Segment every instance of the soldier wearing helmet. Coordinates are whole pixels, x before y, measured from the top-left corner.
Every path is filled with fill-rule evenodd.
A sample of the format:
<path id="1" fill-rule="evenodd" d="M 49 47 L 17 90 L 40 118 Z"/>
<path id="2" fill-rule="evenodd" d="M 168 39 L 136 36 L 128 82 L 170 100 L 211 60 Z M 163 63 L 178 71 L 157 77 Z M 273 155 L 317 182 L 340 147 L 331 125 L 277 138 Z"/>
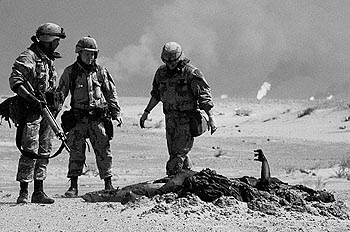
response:
<path id="1" fill-rule="evenodd" d="M 56 89 L 57 74 L 52 61 L 62 56 L 55 51 L 59 44 L 60 40 L 66 37 L 64 30 L 59 25 L 52 23 L 46 23 L 39 26 L 35 35 L 31 36 L 32 43 L 28 49 L 20 54 L 18 58 L 15 60 L 9 80 L 11 90 L 17 94 L 17 102 L 16 115 L 20 116 L 17 120 L 17 127 L 16 144 L 20 144 L 22 150 L 35 153 L 45 158 L 41 159 L 33 159 L 22 154 L 19 160 L 18 169 L 16 180 L 20 183 L 20 192 L 16 203 L 28 203 L 28 184 L 34 180 L 34 191 L 31 198 L 31 203 L 38 203 L 49 204 L 54 203 L 54 200 L 46 195 L 43 190 L 43 181 L 45 180 L 48 161 L 45 157 L 50 155 L 52 148 L 52 144 L 53 132 L 46 119 L 42 117 L 41 101 L 44 99 L 39 99 L 39 96 L 58 95 Z M 60 109 L 49 105 L 53 114 Z M 35 96 L 34 93 L 40 93 Z"/>
<path id="2" fill-rule="evenodd" d="M 186 58 L 180 45 L 175 42 L 168 42 L 163 46 L 161 54 L 161 60 L 166 64 L 159 67 L 156 72 L 154 77 L 152 86 L 151 97 L 140 119 L 140 124 L 141 128 L 145 127 L 144 123 L 151 111 L 159 102 L 163 102 L 163 113 L 165 114 L 167 147 L 170 156 L 166 166 L 166 172 L 168 176 L 176 175 L 182 169 L 191 169 L 192 163 L 188 154 L 193 147 L 194 137 L 198 136 L 202 133 L 209 127 L 212 135 L 216 131 L 217 127 L 212 111 L 214 105 L 212 99 L 210 88 L 202 73 L 195 67 L 189 63 L 189 59 Z M 206 112 L 206 115 L 201 113 Z"/>
<path id="3" fill-rule="evenodd" d="M 99 51 L 96 40 L 89 36 L 80 39 L 76 45 L 75 52 L 78 54 L 76 62 L 66 68 L 61 76 L 59 84 L 59 88 L 65 99 L 71 92 L 70 110 L 72 118 L 68 120 L 68 124 L 75 120 L 75 123 L 68 129 L 68 144 L 71 148 L 67 177 L 70 178 L 71 185 L 65 193 L 65 197 L 74 197 L 78 196 L 78 178 L 82 173 L 85 162 L 86 138 L 89 138 L 96 156 L 96 161 L 100 177 L 105 183 L 105 190 L 113 189 L 111 178 L 112 176 L 112 156 L 110 142 L 113 136 L 113 124 L 111 120 L 117 121 L 118 128 L 122 125 L 122 121 L 115 83 L 112 77 L 104 66 L 103 67 L 96 63 L 96 59 Z M 62 122 L 64 126 L 65 121 L 62 116 Z"/>

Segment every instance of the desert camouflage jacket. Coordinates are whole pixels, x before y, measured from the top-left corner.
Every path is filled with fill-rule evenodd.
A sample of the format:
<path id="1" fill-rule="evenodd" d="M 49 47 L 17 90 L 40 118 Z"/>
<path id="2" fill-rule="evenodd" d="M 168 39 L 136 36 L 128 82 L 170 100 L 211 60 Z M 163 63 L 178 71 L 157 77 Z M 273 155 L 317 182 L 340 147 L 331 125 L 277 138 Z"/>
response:
<path id="1" fill-rule="evenodd" d="M 99 65 L 91 71 L 85 70 L 77 61 L 75 63 L 67 67 L 64 71 L 61 77 L 59 82 L 58 91 L 62 92 L 65 100 L 70 90 L 74 92 L 71 95 L 71 107 L 76 109 L 89 110 L 95 109 L 96 107 L 100 107 L 107 104 L 109 109 L 113 109 L 113 110 L 119 117 L 120 113 L 120 105 L 119 105 L 116 87 L 114 80 L 105 68 Z M 75 78 L 72 74 L 74 71 L 74 65 L 77 69 Z M 74 86 L 72 89 L 72 85 Z"/>
<path id="2" fill-rule="evenodd" d="M 35 91 L 40 91 L 43 93 L 53 90 L 56 86 L 57 77 L 57 73 L 53 64 L 53 61 L 46 56 L 38 47 L 34 42 L 26 51 L 22 52 L 16 60 L 12 68 L 12 71 L 9 80 L 11 90 L 16 91 L 16 87 L 22 84 L 26 87 L 25 82 L 27 81 L 31 84 Z"/>
<path id="3" fill-rule="evenodd" d="M 169 71 L 165 64 L 159 67 L 155 74 L 151 94 L 154 98 L 163 103 L 163 113 L 168 114 L 174 112 L 191 110 L 195 109 L 210 110 L 214 105 L 212 99 L 210 88 L 203 75 L 198 69 L 189 63 L 189 60 L 185 60 L 181 66 L 174 71 Z"/>

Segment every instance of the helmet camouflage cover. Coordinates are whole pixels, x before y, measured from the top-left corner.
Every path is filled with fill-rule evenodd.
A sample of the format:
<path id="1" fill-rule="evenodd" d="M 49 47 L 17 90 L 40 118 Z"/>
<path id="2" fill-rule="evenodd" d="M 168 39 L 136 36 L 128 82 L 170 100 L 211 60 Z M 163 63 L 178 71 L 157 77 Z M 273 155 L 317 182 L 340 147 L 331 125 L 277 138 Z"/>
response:
<path id="1" fill-rule="evenodd" d="M 179 61 L 184 59 L 184 55 L 181 47 L 178 43 L 174 42 L 169 42 L 165 44 L 162 49 L 161 58 L 163 62 L 170 62 Z"/>
<path id="2" fill-rule="evenodd" d="M 80 39 L 77 44 L 75 49 L 75 53 L 79 53 L 79 52 L 84 50 L 89 51 L 97 52 L 99 51 L 96 40 L 93 38 L 89 36 L 88 36 Z"/>
<path id="3" fill-rule="evenodd" d="M 36 36 L 39 41 L 46 42 L 51 42 L 56 39 L 62 39 L 66 38 L 66 35 L 63 28 L 56 24 L 52 23 L 46 23 L 39 26 L 36 32 Z"/>

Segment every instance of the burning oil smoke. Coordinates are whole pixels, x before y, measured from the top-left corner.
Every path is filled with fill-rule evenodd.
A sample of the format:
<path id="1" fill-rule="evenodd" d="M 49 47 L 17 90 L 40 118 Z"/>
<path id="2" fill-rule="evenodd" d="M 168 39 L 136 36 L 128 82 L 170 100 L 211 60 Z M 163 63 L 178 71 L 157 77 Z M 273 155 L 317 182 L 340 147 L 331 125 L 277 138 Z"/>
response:
<path id="1" fill-rule="evenodd" d="M 318 91 L 325 91 L 336 83 L 344 82 L 350 72 L 350 30 L 350 1 L 304 0 L 285 0 L 281 1 L 263 0 L 196 0 L 190 1 L 176 0 L 154 7 L 152 25 L 148 25 L 138 44 L 130 46 L 117 53 L 112 59 L 104 59 L 113 69 L 113 76 L 127 81 L 134 80 L 134 87 L 144 88 L 145 84 L 150 82 L 157 67 L 161 63 L 159 56 L 162 45 L 168 41 L 178 41 L 184 49 L 185 54 L 191 59 L 193 64 L 201 69 L 213 89 L 213 94 L 219 96 L 224 93 L 230 95 L 254 96 L 260 83 L 266 80 L 274 86 L 274 91 L 269 93 L 275 97 L 307 97 Z"/>
<path id="2" fill-rule="evenodd" d="M 260 88 L 257 94 L 257 98 L 259 101 L 264 97 L 267 95 L 268 91 L 270 91 L 271 87 L 271 84 L 267 82 L 264 82 L 262 86 Z"/>

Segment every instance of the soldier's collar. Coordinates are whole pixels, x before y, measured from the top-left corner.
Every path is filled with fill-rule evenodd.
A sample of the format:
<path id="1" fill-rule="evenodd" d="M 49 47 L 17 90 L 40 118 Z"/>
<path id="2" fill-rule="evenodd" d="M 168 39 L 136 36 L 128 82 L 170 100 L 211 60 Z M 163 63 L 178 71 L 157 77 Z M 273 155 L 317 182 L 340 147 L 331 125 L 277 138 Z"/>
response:
<path id="1" fill-rule="evenodd" d="M 92 72 L 97 71 L 97 64 L 95 62 L 91 65 L 88 65 L 83 62 L 79 56 L 78 55 L 76 62 L 80 68 L 84 71 L 90 73 L 88 72 Z"/>

